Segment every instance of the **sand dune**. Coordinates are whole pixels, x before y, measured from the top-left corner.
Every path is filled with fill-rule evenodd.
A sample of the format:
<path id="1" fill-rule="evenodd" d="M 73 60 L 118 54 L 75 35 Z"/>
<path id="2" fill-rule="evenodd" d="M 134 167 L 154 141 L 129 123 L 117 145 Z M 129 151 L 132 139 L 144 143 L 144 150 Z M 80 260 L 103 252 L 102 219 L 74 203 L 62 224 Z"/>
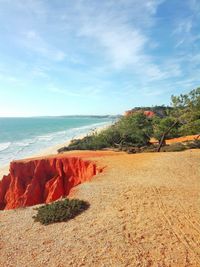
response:
<path id="1" fill-rule="evenodd" d="M 88 210 L 69 222 L 45 226 L 33 222 L 32 215 L 36 213 L 33 207 L 0 212 L 1 221 L 0 234 L 1 241 L 0 266 L 28 267 L 33 266 L 55 266 L 59 267 L 70 266 L 172 266 L 200 266 L 200 160 L 200 150 L 190 151 L 175 153 L 154 153 L 129 155 L 120 153 L 102 155 L 103 151 L 97 158 L 94 154 L 87 153 L 88 158 L 92 159 L 100 166 L 107 166 L 103 173 L 96 176 L 92 181 L 80 185 L 73 191 L 72 196 L 89 201 L 91 206 Z"/>

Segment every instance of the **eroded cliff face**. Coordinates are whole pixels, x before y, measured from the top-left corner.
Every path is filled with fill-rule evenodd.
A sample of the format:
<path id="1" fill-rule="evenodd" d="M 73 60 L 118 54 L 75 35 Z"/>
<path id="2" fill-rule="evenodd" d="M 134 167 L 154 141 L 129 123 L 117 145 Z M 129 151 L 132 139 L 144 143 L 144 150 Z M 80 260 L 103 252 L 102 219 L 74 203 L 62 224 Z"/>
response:
<path id="1" fill-rule="evenodd" d="M 57 158 L 38 159 L 23 161 L 14 161 L 10 163 L 10 171 L 9 175 L 3 177 L 3 178 L 0 182 L 0 209 L 11 209 L 44 203 L 48 203 L 56 200 L 63 196 L 67 196 L 73 187 L 83 182 L 91 180 L 93 176 L 102 171 L 102 169 L 97 167 L 93 162 L 83 160 L 79 158 L 72 157 L 66 158 L 67 157 Z"/>
<path id="2" fill-rule="evenodd" d="M 125 116 L 130 116 L 134 114 L 140 113 L 141 112 L 149 118 L 151 118 L 155 116 L 156 115 L 155 112 L 154 112 L 150 110 L 146 110 L 138 109 L 140 110 L 134 109 L 133 110 L 129 110 L 124 113 Z"/>

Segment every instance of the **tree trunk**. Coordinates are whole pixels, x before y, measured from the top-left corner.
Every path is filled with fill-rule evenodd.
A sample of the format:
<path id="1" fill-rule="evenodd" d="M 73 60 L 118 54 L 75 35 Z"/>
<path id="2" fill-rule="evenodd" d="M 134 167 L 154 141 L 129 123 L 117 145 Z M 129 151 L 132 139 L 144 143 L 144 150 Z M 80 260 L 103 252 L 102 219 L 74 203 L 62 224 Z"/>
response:
<path id="1" fill-rule="evenodd" d="M 163 134 L 163 135 L 159 143 L 159 148 L 158 146 L 157 152 L 161 152 L 160 151 L 165 142 L 165 138 L 166 134 Z"/>
<path id="2" fill-rule="evenodd" d="M 167 131 L 163 133 L 162 137 L 159 143 L 159 148 L 158 146 L 157 152 L 161 152 L 160 151 L 162 147 L 165 142 L 166 135 L 175 127 L 178 122 L 179 121 L 175 121 L 167 130 Z"/>

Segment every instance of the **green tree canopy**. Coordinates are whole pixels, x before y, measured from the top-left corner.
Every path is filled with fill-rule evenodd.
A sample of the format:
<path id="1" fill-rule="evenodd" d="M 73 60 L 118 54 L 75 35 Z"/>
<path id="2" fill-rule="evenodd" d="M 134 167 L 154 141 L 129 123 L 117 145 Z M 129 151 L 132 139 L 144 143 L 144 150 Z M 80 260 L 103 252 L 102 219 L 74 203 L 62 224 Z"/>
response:
<path id="1" fill-rule="evenodd" d="M 187 94 L 182 94 L 179 96 L 172 96 L 171 98 L 173 110 L 172 111 L 172 116 L 177 119 L 179 120 L 179 121 L 182 125 L 180 128 L 180 135 L 199 134 L 200 132 L 200 87 L 198 88 L 193 90 Z"/>
<path id="2" fill-rule="evenodd" d="M 145 115 L 141 112 L 136 112 L 138 113 L 133 113 L 132 115 L 125 117 L 124 117 L 119 121 L 117 126 L 123 143 L 129 143 L 133 145 L 140 146 L 146 145 L 149 141 L 153 131 L 151 119 L 150 119 Z"/>
<path id="3" fill-rule="evenodd" d="M 158 117 L 154 117 L 153 122 L 153 137 L 155 137 L 159 142 L 163 136 L 163 134 L 167 132 L 170 127 L 174 124 L 175 124 L 173 128 L 165 135 L 165 139 L 169 139 L 171 138 L 178 137 L 179 135 L 179 126 L 178 122 L 176 125 L 175 123 L 177 120 L 175 118 L 171 117 L 160 118 Z"/>

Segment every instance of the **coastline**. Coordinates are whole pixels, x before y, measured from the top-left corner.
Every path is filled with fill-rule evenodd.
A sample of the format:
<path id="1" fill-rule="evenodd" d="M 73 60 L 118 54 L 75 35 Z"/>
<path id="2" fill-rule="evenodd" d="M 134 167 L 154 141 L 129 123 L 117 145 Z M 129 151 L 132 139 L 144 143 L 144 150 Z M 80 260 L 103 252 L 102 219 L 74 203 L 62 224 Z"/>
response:
<path id="1" fill-rule="evenodd" d="M 41 157 L 46 157 L 58 154 L 57 151 L 60 148 L 66 146 L 68 146 L 72 139 L 68 139 L 63 143 L 61 143 L 57 145 L 51 146 L 47 148 L 40 151 L 38 151 L 38 153 L 31 155 L 30 155 L 26 158 L 22 158 L 22 160 L 25 159 Z M 3 176 L 8 174 L 9 172 L 9 163 L 8 165 L 0 166 L 0 181 L 3 177 Z M 97 133 L 98 133 L 108 128 L 111 124 L 108 125 L 100 126 L 94 129 Z M 79 135 L 74 138 L 79 139 L 81 139 L 85 137 L 86 136 L 91 133 L 91 130 L 87 132 L 87 133 Z"/>
<path id="2" fill-rule="evenodd" d="M 72 139 L 69 139 L 67 140 L 63 143 L 57 144 L 59 145 L 50 146 L 50 147 L 40 151 L 38 153 L 34 154 L 27 158 L 41 157 L 44 156 L 46 156 L 44 157 L 49 156 L 57 154 L 57 150 L 62 147 L 67 146 L 69 145 Z M 108 128 L 111 125 L 105 125 L 107 126 L 103 125 L 105 126 L 101 126 L 94 129 L 94 131 L 96 131 L 98 133 Z M 86 136 L 92 132 L 90 131 L 88 132 L 87 133 L 76 136 L 74 139 L 82 139 Z"/>

